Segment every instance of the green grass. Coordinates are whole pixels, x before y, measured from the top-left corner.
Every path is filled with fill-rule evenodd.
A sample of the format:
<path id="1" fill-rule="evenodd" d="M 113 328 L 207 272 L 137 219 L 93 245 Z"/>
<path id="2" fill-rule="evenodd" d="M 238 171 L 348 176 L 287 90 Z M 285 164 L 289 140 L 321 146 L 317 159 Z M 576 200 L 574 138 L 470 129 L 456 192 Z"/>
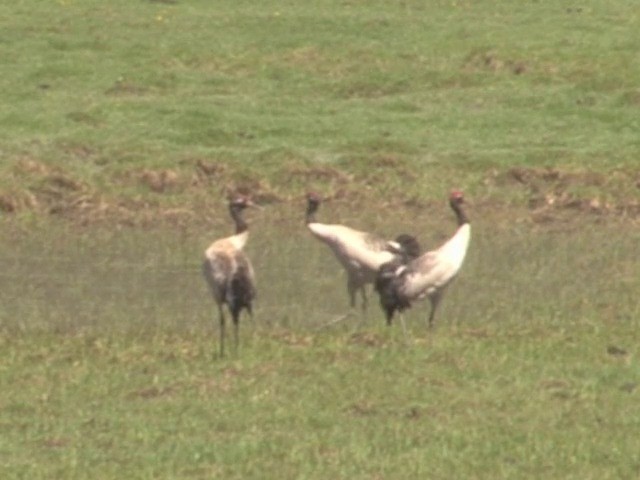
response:
<path id="1" fill-rule="evenodd" d="M 2 242 L 0 365 L 0 450 L 4 478 L 150 478 L 427 478 L 635 478 L 640 470 L 637 399 L 640 377 L 638 362 L 638 233 L 624 224 L 591 224 L 592 228 L 551 230 L 476 220 L 471 251 L 462 274 L 448 292 L 433 333 L 425 331 L 426 304 L 418 304 L 406 315 L 411 341 L 407 347 L 398 324 L 387 329 L 375 298 L 362 326 L 358 314 L 326 327 L 348 310 L 345 279 L 329 251 L 309 237 L 299 221 L 283 221 L 275 210 L 252 215 L 254 230 L 248 250 L 258 271 L 259 293 L 254 322 L 242 319 L 240 354 L 216 360 L 217 332 L 214 308 L 198 271 L 198 255 L 212 234 L 198 228 L 179 234 L 165 229 L 111 231 L 46 225 L 47 237 L 36 224 L 25 233 L 7 229 Z M 434 244 L 448 231 L 438 219 L 420 217 L 416 225 L 425 244 Z M 372 219 L 367 226 L 378 231 L 398 231 L 409 220 L 400 218 L 384 225 Z"/>
<path id="2" fill-rule="evenodd" d="M 54 166 L 81 183 L 94 202 L 147 197 L 171 206 L 172 199 L 157 199 L 137 179 L 143 169 L 171 169 L 180 175 L 179 187 L 171 191 L 189 206 L 203 193 L 192 188 L 196 161 L 221 162 L 230 167 L 221 184 L 232 187 L 259 179 L 286 198 L 299 192 L 300 186 L 286 181 L 290 166 L 329 165 L 366 182 L 370 161 L 380 158 L 393 158 L 407 163 L 417 177 L 407 196 L 439 199 L 441 182 L 465 181 L 469 187 L 481 190 L 470 178 L 460 178 L 461 171 L 485 172 L 517 165 L 552 166 L 570 170 L 628 168 L 636 165 L 639 152 L 638 132 L 638 13 L 633 2 L 582 2 L 577 8 L 547 1 L 510 5 L 489 0 L 469 2 L 336 2 L 223 2 L 79 2 L 65 0 L 32 4 L 10 4 L 0 7 L 4 25 L 0 50 L 6 65 L 0 96 L 5 109 L 0 125 L 3 158 L 0 192 L 20 198 L 19 208 L 30 208 L 27 192 L 41 200 L 40 190 L 23 179 L 25 161 Z M 403 180 L 391 174 L 383 179 L 384 191 L 407 192 Z"/>
<path id="3" fill-rule="evenodd" d="M 638 331 L 640 278 L 637 173 L 640 91 L 638 10 L 635 2 L 585 0 L 574 6 L 555 2 L 431 1 L 208 2 L 59 0 L 0 4 L 0 51 L 5 67 L 0 78 L 0 352 L 0 474 L 3 479 L 101 478 L 533 478 L 620 479 L 640 476 Z M 329 251 L 309 237 L 302 224 L 302 193 L 312 188 L 331 198 L 318 213 L 323 221 L 345 223 L 392 237 L 403 230 L 416 233 L 425 249 L 436 246 L 453 231 L 453 221 L 443 198 L 453 185 L 466 190 L 473 227 L 472 245 L 461 275 L 447 293 L 433 333 L 425 330 L 426 303 L 405 314 L 411 337 L 407 346 L 398 324 L 387 329 L 373 294 L 366 319 L 348 311 L 344 276 Z M 251 214 L 252 237 L 247 248 L 257 272 L 259 294 L 254 322 L 242 319 L 240 354 L 218 360 L 215 310 L 199 271 L 199 257 L 208 243 L 232 230 L 221 197 L 236 189 L 249 191 L 266 209 Z"/>
<path id="4" fill-rule="evenodd" d="M 448 478 L 456 476 L 479 478 L 635 478 L 640 467 L 638 454 L 636 392 L 628 390 L 638 380 L 638 365 L 606 354 L 606 341 L 594 339 L 593 330 L 575 325 L 571 333 L 543 332 L 527 326 L 507 332 L 490 325 L 480 336 L 464 329 L 442 327 L 430 342 L 407 349 L 386 341 L 372 347 L 350 343 L 345 335 L 315 336 L 311 346 L 291 345 L 289 336 L 256 339 L 244 348 L 243 360 L 211 363 L 208 344 L 200 335 L 158 334 L 147 340 L 87 336 L 41 337 L 15 341 L 2 362 L 15 371 L 5 376 L 14 387 L 3 397 L 3 448 L 5 478 L 64 476 L 68 478 L 120 478 L 124 475 L 133 478 L 325 478 L 329 476 L 364 478 Z M 609 334 L 622 340 L 628 330 L 614 327 Z"/>

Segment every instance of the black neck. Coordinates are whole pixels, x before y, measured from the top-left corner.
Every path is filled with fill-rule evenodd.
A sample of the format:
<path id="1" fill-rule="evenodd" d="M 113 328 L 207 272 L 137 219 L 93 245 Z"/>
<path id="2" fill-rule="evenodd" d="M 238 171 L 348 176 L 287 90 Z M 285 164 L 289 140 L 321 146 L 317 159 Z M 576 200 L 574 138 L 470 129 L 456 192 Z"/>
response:
<path id="1" fill-rule="evenodd" d="M 308 204 L 306 214 L 306 222 L 307 224 L 316 222 L 315 215 L 318 209 L 319 205 L 319 203 L 315 201 L 309 201 Z"/>
<path id="2" fill-rule="evenodd" d="M 238 234 L 248 230 L 248 225 L 245 221 L 242 216 L 242 208 L 235 205 L 231 205 L 229 210 L 232 218 L 234 220 L 236 227 L 236 234 Z"/>
<path id="3" fill-rule="evenodd" d="M 451 207 L 454 211 L 456 215 L 458 224 L 458 226 L 461 226 L 469 223 L 469 219 L 468 218 L 463 210 L 460 202 L 453 199 L 450 203 Z"/>

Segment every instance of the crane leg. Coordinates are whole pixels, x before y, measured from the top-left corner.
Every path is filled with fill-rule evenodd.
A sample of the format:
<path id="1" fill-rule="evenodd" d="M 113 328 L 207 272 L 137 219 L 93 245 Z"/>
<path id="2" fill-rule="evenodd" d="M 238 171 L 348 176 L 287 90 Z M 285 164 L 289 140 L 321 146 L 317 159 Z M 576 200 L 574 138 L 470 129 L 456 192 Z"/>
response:
<path id="1" fill-rule="evenodd" d="M 364 315 L 367 312 L 368 304 L 368 299 L 367 297 L 365 285 L 363 285 L 359 288 L 361 289 L 362 301 L 362 311 Z"/>
<path id="2" fill-rule="evenodd" d="M 439 304 L 440 303 L 441 295 L 436 295 L 432 297 L 431 298 L 431 309 L 430 314 L 428 318 L 428 328 L 431 329 L 433 328 L 434 320 L 436 311 Z"/>
<path id="3" fill-rule="evenodd" d="M 410 343 L 403 314 L 401 312 L 399 316 L 402 328 L 405 344 L 408 346 Z"/>
<path id="4" fill-rule="evenodd" d="M 232 313 L 232 317 L 234 328 L 234 352 L 236 355 L 238 351 L 239 339 L 239 312 L 234 312 Z"/>
<path id="5" fill-rule="evenodd" d="M 356 304 L 356 292 L 357 288 L 354 281 L 350 278 L 349 277 L 347 285 L 348 295 L 349 293 L 350 304 L 351 308 L 354 308 Z"/>
<path id="6" fill-rule="evenodd" d="M 225 318 L 223 310 L 221 304 L 219 307 L 219 313 L 220 335 L 220 357 L 224 357 L 224 352 L 225 330 Z"/>

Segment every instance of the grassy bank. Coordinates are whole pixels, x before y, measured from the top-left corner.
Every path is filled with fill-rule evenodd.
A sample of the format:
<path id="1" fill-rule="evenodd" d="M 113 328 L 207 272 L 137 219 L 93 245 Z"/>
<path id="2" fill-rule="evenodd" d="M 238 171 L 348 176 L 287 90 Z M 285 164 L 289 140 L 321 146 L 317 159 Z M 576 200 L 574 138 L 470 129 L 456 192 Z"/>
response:
<path id="1" fill-rule="evenodd" d="M 514 201 L 514 197 L 501 189 L 485 190 L 484 178 L 515 166 L 560 168 L 569 172 L 619 171 L 622 178 L 602 187 L 620 202 L 636 191 L 634 169 L 638 156 L 638 114 L 637 10 L 633 2 L 582 2 L 577 8 L 546 1 L 515 6 L 493 1 L 469 2 L 326 2 L 305 3 L 171 2 L 42 2 L 0 6 L 5 26 L 0 49 L 6 64 L 0 96 L 6 111 L 0 122 L 3 161 L 0 167 L 0 192 L 4 210 L 23 211 L 65 210 L 78 203 L 99 212 L 103 208 L 139 210 L 141 205 L 193 208 L 206 198 L 239 187 L 261 191 L 264 196 L 286 200 L 300 193 L 312 179 L 331 192 L 367 190 L 418 198 L 439 198 L 452 181 L 501 201 Z"/>

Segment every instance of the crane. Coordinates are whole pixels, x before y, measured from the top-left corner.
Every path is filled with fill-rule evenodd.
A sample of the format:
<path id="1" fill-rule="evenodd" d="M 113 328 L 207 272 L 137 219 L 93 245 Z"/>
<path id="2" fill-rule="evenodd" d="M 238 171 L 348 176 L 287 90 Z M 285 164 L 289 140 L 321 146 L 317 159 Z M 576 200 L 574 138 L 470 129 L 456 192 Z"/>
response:
<path id="1" fill-rule="evenodd" d="M 428 319 L 429 328 L 433 326 L 436 311 L 446 289 L 457 275 L 462 267 L 470 241 L 471 231 L 469 220 L 462 207 L 464 200 L 463 192 L 454 189 L 449 196 L 449 203 L 456 216 L 458 226 L 454 234 L 442 245 L 438 248 L 427 252 L 411 260 L 405 262 L 395 259 L 381 266 L 376 279 L 375 287 L 380 297 L 381 306 L 386 315 L 387 323 L 391 324 L 395 311 L 402 311 L 411 307 L 412 302 L 428 297 L 432 306 Z"/>
<path id="2" fill-rule="evenodd" d="M 355 307 L 357 291 L 361 291 L 362 301 L 362 310 L 366 311 L 367 304 L 366 285 L 374 282 L 379 268 L 384 264 L 404 255 L 415 256 L 419 253 L 420 248 L 416 238 L 406 234 L 399 235 L 395 241 L 387 241 L 373 234 L 357 230 L 343 225 L 318 223 L 315 216 L 321 202 L 321 197 L 317 194 L 312 192 L 307 194 L 306 225 L 312 235 L 328 246 L 334 254 L 347 273 L 347 287 L 351 307 Z"/>
<path id="3" fill-rule="evenodd" d="M 229 212 L 235 224 L 235 234 L 215 241 L 205 250 L 202 271 L 219 311 L 220 335 L 220 356 L 224 357 L 225 329 L 225 316 L 223 307 L 225 303 L 231 315 L 234 327 L 234 346 L 236 352 L 238 347 L 238 334 L 240 313 L 244 308 L 252 316 L 252 302 L 256 296 L 255 277 L 254 271 L 249 258 L 243 250 L 249 237 L 248 226 L 242 215 L 243 210 L 256 205 L 246 196 L 239 195 L 232 198 L 229 202 Z"/>

